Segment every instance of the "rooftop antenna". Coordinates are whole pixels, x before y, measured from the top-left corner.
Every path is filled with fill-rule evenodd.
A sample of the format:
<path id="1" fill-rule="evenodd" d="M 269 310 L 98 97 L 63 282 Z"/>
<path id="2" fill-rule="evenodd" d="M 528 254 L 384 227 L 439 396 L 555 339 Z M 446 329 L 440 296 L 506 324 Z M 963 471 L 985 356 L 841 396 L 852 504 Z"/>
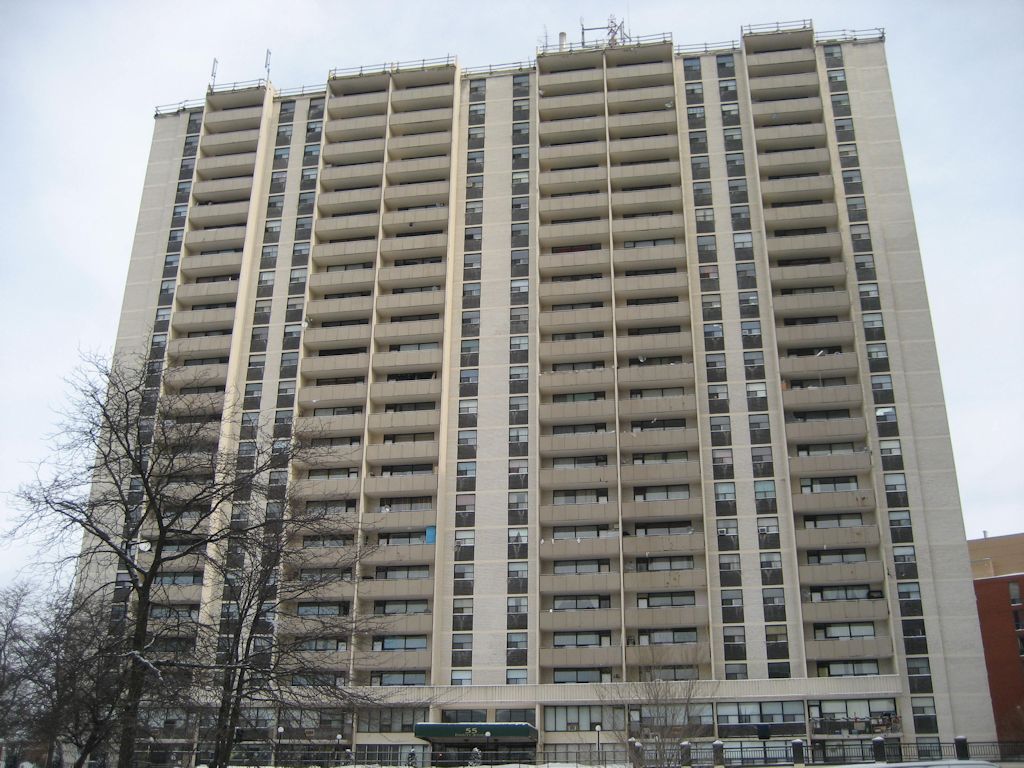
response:
<path id="1" fill-rule="evenodd" d="M 265 64 L 266 78 L 269 83 L 270 80 L 270 72 L 271 54 L 271 50 L 268 48 L 265 55 Z"/>
<path id="2" fill-rule="evenodd" d="M 609 47 L 614 47 L 622 43 L 629 42 L 631 38 L 628 32 L 625 20 L 619 21 L 614 14 L 608 17 L 608 21 L 603 26 L 589 27 L 586 26 L 583 19 L 580 19 L 581 32 L 581 43 L 584 47 L 587 45 L 586 38 L 586 32 L 602 32 L 605 38 L 602 42 Z"/>
<path id="3" fill-rule="evenodd" d="M 210 86 L 212 89 L 215 85 L 218 65 L 218 59 L 214 57 L 212 64 L 210 79 Z"/>

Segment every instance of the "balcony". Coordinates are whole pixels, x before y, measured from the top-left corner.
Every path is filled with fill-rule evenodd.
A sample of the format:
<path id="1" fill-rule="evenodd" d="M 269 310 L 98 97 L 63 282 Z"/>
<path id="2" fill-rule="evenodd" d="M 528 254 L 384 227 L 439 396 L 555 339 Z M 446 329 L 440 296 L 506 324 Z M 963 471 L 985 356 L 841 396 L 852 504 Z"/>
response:
<path id="1" fill-rule="evenodd" d="M 345 167 L 364 164 L 382 163 L 384 159 L 385 142 L 384 138 L 369 138 L 371 139 L 351 140 L 325 144 L 322 150 L 322 158 L 326 166 L 324 172 L 328 171 L 330 166 Z"/>
<path id="2" fill-rule="evenodd" d="M 540 312 L 540 327 L 543 333 L 557 333 L 576 332 L 584 330 L 601 330 L 610 331 L 612 315 L 608 308 L 602 307 L 589 309 L 548 311 Z"/>
<path id="3" fill-rule="evenodd" d="M 441 84 L 412 88 L 398 88 L 392 91 L 391 101 L 392 111 L 399 112 L 437 110 L 451 107 L 454 95 L 454 86 L 451 82 Z"/>
<path id="4" fill-rule="evenodd" d="M 672 85 L 672 62 L 660 62 L 617 66 L 606 68 L 605 75 L 609 89 L 619 89 L 648 87 L 656 85 Z"/>
<path id="5" fill-rule="evenodd" d="M 392 259 L 408 258 L 414 255 L 418 257 L 437 256 L 444 257 L 447 247 L 447 234 L 443 232 L 435 234 L 421 234 L 402 237 L 386 237 L 382 239 L 380 249 L 382 256 Z"/>
<path id="6" fill-rule="evenodd" d="M 676 161 L 664 161 L 637 165 L 613 166 L 610 172 L 610 178 L 613 189 L 619 190 L 624 186 L 630 186 L 634 182 L 642 181 L 646 185 L 670 184 L 678 183 L 680 176 L 680 164 Z"/>
<path id="7" fill-rule="evenodd" d="M 412 529 L 423 529 L 436 523 L 436 513 L 433 509 L 413 512 L 364 512 L 362 518 L 362 527 L 365 533 L 370 531 L 380 533 L 390 531 L 406 531 Z"/>
<path id="8" fill-rule="evenodd" d="M 342 118 L 328 120 L 324 127 L 324 132 L 327 142 L 353 141 L 382 138 L 385 134 L 386 116 L 382 113 Z"/>
<path id="9" fill-rule="evenodd" d="M 847 600 L 835 600 L 816 602 L 803 602 L 801 606 L 802 620 L 807 623 L 842 621 L 874 621 L 887 619 L 889 615 L 888 604 L 884 598 L 875 599 Z"/>
<path id="10" fill-rule="evenodd" d="M 255 129 L 213 134 L 208 134 L 201 139 L 200 150 L 204 157 L 208 157 L 255 152 L 258 144 L 260 131 Z"/>
<path id="11" fill-rule="evenodd" d="M 762 179 L 761 184 L 762 198 L 766 204 L 807 200 L 834 199 L 835 190 L 833 177 L 828 173 L 816 176 L 782 179 Z"/>
<path id="12" fill-rule="evenodd" d="M 424 380 L 400 381 L 393 382 L 377 381 L 370 385 L 370 399 L 377 405 L 392 403 L 434 400 L 440 396 L 442 388 L 440 379 L 434 378 Z"/>
<path id="13" fill-rule="evenodd" d="M 331 192 L 323 192 L 317 196 L 317 208 L 320 216 L 329 216 L 359 213 L 364 213 L 368 210 L 379 210 L 381 191 L 379 187 L 370 187 L 348 190 L 343 190 Z"/>
<path id="14" fill-rule="evenodd" d="M 399 311 L 408 310 L 417 310 L 422 313 L 433 312 L 441 313 L 445 307 L 446 292 L 442 290 L 433 290 L 408 293 L 384 294 L 377 297 L 377 310 L 381 315 L 390 316 Z"/>
<path id="15" fill-rule="evenodd" d="M 602 89 L 598 91 L 556 96 L 540 96 L 538 103 L 538 113 L 541 121 L 563 120 L 575 118 L 603 116 L 605 107 L 605 95 Z"/>
<path id="16" fill-rule="evenodd" d="M 613 384 L 614 369 L 607 367 L 607 368 L 582 371 L 552 372 L 545 372 L 541 374 L 539 381 L 540 391 L 545 394 L 553 394 L 567 392 L 606 390 Z"/>
<path id="17" fill-rule="evenodd" d="M 685 606 L 645 609 L 630 607 L 625 610 L 625 623 L 628 630 L 682 626 L 704 627 L 709 624 L 708 606 L 704 605 Z"/>
<path id="18" fill-rule="evenodd" d="M 824 203 L 820 204 L 797 205 L 780 208 L 764 208 L 764 217 L 765 225 L 771 229 L 783 228 L 836 226 L 838 218 L 837 206 L 833 203 Z"/>
<path id="19" fill-rule="evenodd" d="M 438 458 L 438 443 L 434 441 L 419 441 L 382 444 L 371 444 L 366 447 L 366 462 L 372 465 L 379 465 L 391 462 L 404 463 L 436 463 Z"/>
<path id="20" fill-rule="evenodd" d="M 885 569 L 882 563 L 877 560 L 859 563 L 824 565 L 799 565 L 799 576 L 801 585 L 827 586 L 832 585 L 863 584 L 881 584 L 885 577 Z"/>
<path id="21" fill-rule="evenodd" d="M 393 135 L 405 135 L 447 131 L 451 131 L 453 112 L 452 108 L 441 108 L 416 111 L 393 113 L 390 120 L 390 129 Z"/>
<path id="22" fill-rule="evenodd" d="M 675 303 L 670 303 L 620 307 L 616 312 L 616 320 L 621 333 L 623 329 L 661 324 L 669 325 L 676 324 L 688 325 L 690 320 L 689 305 L 687 301 L 683 300 Z"/>
<path id="23" fill-rule="evenodd" d="M 368 551 L 359 561 L 361 565 L 373 566 L 378 565 L 421 564 L 433 564 L 436 556 L 435 544 L 418 544 L 416 545 L 382 545 Z"/>
<path id="24" fill-rule="evenodd" d="M 786 326 L 776 326 L 776 338 L 779 348 L 816 346 L 835 346 L 845 344 L 853 344 L 855 337 L 855 330 L 852 321 L 833 322 Z"/>
<path id="25" fill-rule="evenodd" d="M 755 127 L 778 125 L 794 123 L 823 122 L 822 102 L 819 97 L 808 97 L 753 103 L 752 114 Z"/>
<path id="26" fill-rule="evenodd" d="M 619 356 L 620 364 L 624 364 L 627 359 L 633 357 L 644 357 L 673 355 L 690 352 L 693 348 L 692 337 L 689 331 L 683 331 L 672 333 L 660 333 L 648 335 L 624 336 L 620 335 L 617 340 L 617 351 Z"/>
<path id="27" fill-rule="evenodd" d="M 542 305 L 596 301 L 609 298 L 611 289 L 611 280 L 607 277 L 589 279 L 540 283 L 539 292 Z"/>
<path id="28" fill-rule="evenodd" d="M 612 338 L 607 337 L 593 339 L 540 342 L 539 358 L 542 364 L 550 364 L 556 362 L 568 362 L 590 360 L 602 360 L 608 363 L 611 357 L 612 347 Z"/>
<path id="29" fill-rule="evenodd" d="M 681 242 L 684 235 L 685 219 L 682 214 L 673 214 L 669 215 L 660 215 L 640 216 L 627 219 L 614 219 L 612 223 L 613 236 L 617 244 L 628 241 L 675 238 Z"/>
<path id="30" fill-rule="evenodd" d="M 866 473 L 871 469 L 871 456 L 865 449 L 850 453 L 841 453 L 829 455 L 803 456 L 789 456 L 790 473 L 794 476 L 805 477 L 848 475 Z"/>
<path id="31" fill-rule="evenodd" d="M 392 159 L 401 159 L 440 154 L 449 154 L 452 141 L 452 134 L 448 131 L 436 131 L 405 136 L 392 136 L 388 142 L 388 153 Z"/>
<path id="32" fill-rule="evenodd" d="M 539 624 L 542 631 L 617 629 L 621 626 L 621 613 L 619 608 L 609 608 L 605 609 L 575 610 L 556 611 L 542 609 L 539 615 Z M 618 591 L 617 584 L 614 591 Z"/>
<path id="33" fill-rule="evenodd" d="M 192 230 L 185 233 L 184 244 L 188 248 L 198 250 L 210 249 L 223 250 L 236 249 L 241 250 L 245 242 L 246 226 L 228 226 L 228 227 L 200 230 Z"/>
<path id="34" fill-rule="evenodd" d="M 325 322 L 340 320 L 353 320 L 363 318 L 368 318 L 372 310 L 372 297 L 366 296 L 358 296 L 350 298 L 330 299 L 321 299 L 311 300 L 307 306 L 307 319 Z M 363 328 L 363 331 L 356 331 L 356 333 L 362 333 L 368 341 L 368 326 L 350 326 L 354 328 Z"/>
<path id="35" fill-rule="evenodd" d="M 390 185 L 426 182 L 445 180 L 450 176 L 452 159 L 448 155 L 440 157 L 416 158 L 401 160 L 391 160 L 386 167 L 386 174 Z"/>
<path id="36" fill-rule="evenodd" d="M 224 385 L 227 380 L 227 364 L 210 364 L 206 365 L 168 367 L 165 371 L 164 384 L 171 389 L 178 389 L 191 386 L 203 386 Z M 219 436 L 219 430 L 214 430 L 210 436 L 215 442 Z M 190 431 L 189 436 L 194 437 Z"/>
<path id="37" fill-rule="evenodd" d="M 618 378 L 620 387 L 641 386 L 651 387 L 658 386 L 678 386 L 692 383 L 694 379 L 694 371 L 692 363 L 685 362 L 676 364 L 662 365 L 644 365 L 618 368 Z"/>
<path id="38" fill-rule="evenodd" d="M 539 591 L 541 595 L 556 594 L 593 594 L 608 593 L 613 591 L 618 592 L 620 585 L 620 573 L 612 571 L 604 573 L 566 574 L 541 573 L 539 577 Z"/>
<path id="39" fill-rule="evenodd" d="M 338 378 L 365 374 L 369 366 L 369 356 L 365 353 L 357 354 L 331 355 L 304 357 L 301 362 L 301 372 L 303 377 L 308 379 L 323 378 Z M 358 418 L 363 419 L 362 414 Z"/>
<path id="40" fill-rule="evenodd" d="M 666 571 L 634 572 L 627 572 L 624 576 L 624 585 L 626 590 L 630 592 L 636 592 L 655 591 L 673 589 L 686 589 L 703 588 L 707 586 L 707 573 L 703 567 L 696 567 L 691 569 Z"/>
<path id="41" fill-rule="evenodd" d="M 538 187 L 542 195 L 549 195 L 575 192 L 597 186 L 604 186 L 607 182 L 607 168 L 602 165 L 596 167 L 577 169 L 542 171 L 539 175 Z"/>
<path id="42" fill-rule="evenodd" d="M 855 353 L 851 352 L 832 354 L 779 357 L 780 374 L 785 378 L 800 378 L 850 375 L 859 372 L 859 362 Z"/>
<path id="43" fill-rule="evenodd" d="M 193 184 L 192 193 L 194 200 L 201 203 L 222 203 L 226 202 L 245 205 L 247 210 L 249 198 L 252 192 L 253 180 L 251 175 L 239 175 L 241 176 L 206 180 L 198 180 Z"/>
<path id="44" fill-rule="evenodd" d="M 197 158 L 196 169 L 197 178 L 205 180 L 215 180 L 239 177 L 251 177 L 255 170 L 256 156 L 255 152 L 248 153 Z"/>
<path id="45" fill-rule="evenodd" d="M 657 536 L 627 536 L 622 539 L 622 546 L 623 554 L 628 557 L 642 557 L 671 554 L 677 554 L 703 556 L 705 552 L 705 541 L 702 532 L 698 532 L 686 535 L 681 534 Z"/>
<path id="46" fill-rule="evenodd" d="M 204 204 L 192 206 L 189 211 L 189 220 L 192 226 L 200 228 L 211 227 L 220 227 L 232 225 L 245 225 L 249 209 L 249 200 L 244 201 L 220 203 L 208 202 Z M 208 184 L 223 182 L 204 182 Z"/>
<path id="47" fill-rule="evenodd" d="M 538 238 L 542 247 L 547 248 L 569 245 L 580 245 L 590 243 L 599 240 L 606 243 L 608 238 L 608 222 L 606 218 L 601 220 L 574 223 L 542 224 L 539 229 Z"/>
<path id="48" fill-rule="evenodd" d="M 311 409 L 317 407 L 324 408 L 342 406 L 363 406 L 366 400 L 366 384 L 361 384 L 307 386 L 300 388 L 298 394 L 298 404 L 300 408 Z"/>
<path id="49" fill-rule="evenodd" d="M 382 220 L 382 226 L 386 235 L 394 235 L 400 233 L 406 233 L 420 229 L 446 229 L 449 217 L 449 210 L 447 206 L 439 206 L 430 208 L 405 211 L 393 211 L 384 213 Z"/>
<path id="50" fill-rule="evenodd" d="M 762 176 L 819 173 L 827 173 L 830 168 L 830 157 L 828 149 L 824 148 L 817 149 L 799 149 L 788 151 L 781 151 L 758 155 L 758 168 Z M 766 217 L 768 211 L 773 209 L 766 209 Z"/>
<path id="51" fill-rule="evenodd" d="M 613 666 L 620 665 L 622 661 L 622 647 L 617 645 L 595 646 L 560 648 L 541 648 L 539 652 L 539 663 L 541 667 L 590 665 L 597 666 Z"/>
<path id="52" fill-rule="evenodd" d="M 367 496 L 376 497 L 385 497 L 415 495 L 423 496 L 436 494 L 438 486 L 438 478 L 436 474 L 419 474 L 417 475 L 393 476 L 378 477 L 370 476 L 364 479 L 364 492 Z"/>
<path id="53" fill-rule="evenodd" d="M 379 188 L 382 182 L 384 164 L 380 162 L 369 162 L 354 165 L 334 166 L 328 166 L 323 168 L 320 175 L 321 188 L 325 191 L 333 191 L 366 188 Z"/>
<path id="54" fill-rule="evenodd" d="M 223 280 L 214 282 L 181 284 L 176 288 L 175 299 L 179 305 L 189 307 L 195 304 L 211 304 L 228 303 L 237 299 L 239 280 Z"/>
<path id="55" fill-rule="evenodd" d="M 389 92 L 385 89 L 371 92 L 346 94 L 330 97 L 327 102 L 327 114 L 332 118 L 338 119 L 358 117 L 372 115 L 382 115 L 386 110 Z"/>
<path id="56" fill-rule="evenodd" d="M 703 504 L 700 494 L 700 487 L 690 483 L 691 498 L 682 500 L 642 502 L 623 502 L 622 507 L 622 516 L 624 521 L 637 522 L 654 522 L 687 519 L 696 519 L 702 517 L 704 513 Z"/>
<path id="57" fill-rule="evenodd" d="M 647 135 L 654 131 L 670 133 L 675 133 L 677 129 L 676 116 L 675 110 L 670 108 L 660 108 L 651 111 L 610 115 L 608 119 L 608 129 L 610 137 L 614 139 L 626 138 Z M 677 174 L 676 181 L 680 179 Z"/>
<path id="58" fill-rule="evenodd" d="M 199 357 L 227 356 L 230 352 L 232 339 L 232 335 L 222 335 L 191 338 L 184 338 L 169 340 L 167 348 L 167 355 L 170 360 L 180 360 L 184 358 Z"/>
<path id="59" fill-rule="evenodd" d="M 588 141 L 605 140 L 605 124 L 604 115 L 592 117 L 585 117 L 549 122 L 540 122 L 539 133 L 542 143 L 549 144 L 563 144 Z"/>
<path id="60" fill-rule="evenodd" d="M 851 307 L 850 296 L 846 290 L 834 290 L 836 291 L 780 296 L 774 296 L 772 300 L 773 307 L 776 318 L 823 316 L 834 315 L 838 316 L 850 314 Z"/>
<path id="61" fill-rule="evenodd" d="M 755 141 L 758 151 L 762 153 L 789 150 L 796 150 L 810 146 L 823 147 L 827 146 L 827 134 L 824 124 L 818 123 L 787 125 L 762 127 L 755 131 Z"/>
<path id="62" fill-rule="evenodd" d="M 313 245 L 311 260 L 315 266 L 323 268 L 335 265 L 358 263 L 375 260 L 378 241 L 374 238 L 363 240 Z"/>
<path id="63" fill-rule="evenodd" d="M 620 433 L 620 447 L 622 452 L 635 451 L 678 450 L 683 449 L 696 448 L 698 442 L 697 429 L 691 427 L 682 429 L 635 431 Z"/>
<path id="64" fill-rule="evenodd" d="M 433 181 L 428 182 L 404 184 L 396 186 L 390 186 L 384 190 L 384 200 L 388 207 L 392 209 L 434 204 L 448 205 L 450 183 L 446 181 Z"/>
<path id="65" fill-rule="evenodd" d="M 607 144 L 603 141 L 592 141 L 579 143 L 564 144 L 542 147 L 538 153 L 540 169 L 547 171 L 560 164 L 564 164 L 568 161 L 575 166 L 589 161 L 596 164 L 604 164 L 607 156 Z M 558 203 L 560 199 L 543 201 L 547 203 Z"/>
<path id="66" fill-rule="evenodd" d="M 374 329 L 374 340 L 380 344 L 407 343 L 416 343 L 434 341 L 440 341 L 443 335 L 443 322 L 439 320 L 425 320 L 423 321 L 397 322 L 378 322 Z"/>
<path id="67" fill-rule="evenodd" d="M 322 349 L 333 349 L 341 347 L 362 348 L 369 342 L 370 334 L 369 324 L 360 324 L 322 328 L 307 328 L 304 332 L 302 338 L 303 345 L 307 350 L 318 351 Z"/>
<path id="68" fill-rule="evenodd" d="M 684 301 L 675 304 L 657 305 L 646 305 L 635 307 L 617 307 L 617 320 L 621 322 L 624 315 L 628 315 L 631 310 L 639 310 L 644 308 L 669 307 L 678 312 L 683 307 L 689 307 L 685 299 L 688 288 L 688 277 L 684 267 L 680 264 L 680 272 L 652 275 L 623 276 L 615 278 L 615 291 L 617 300 L 626 300 L 640 298 L 646 298 L 676 294 L 684 297 Z"/>
<path id="69" fill-rule="evenodd" d="M 863 401 L 862 389 L 857 385 L 840 385 L 842 386 L 810 387 L 782 390 L 784 410 L 808 410 L 849 409 L 854 410 L 860 407 Z"/>
<path id="70" fill-rule="evenodd" d="M 211 276 L 240 273 L 243 255 L 241 250 L 232 252 L 202 255 L 185 252 L 181 257 L 180 268 L 181 274 L 190 279 Z M 186 281 L 186 285 L 193 284 Z"/>
<path id="71" fill-rule="evenodd" d="M 416 651 L 355 651 L 355 664 L 357 673 L 376 670 L 430 670 L 433 653 L 429 650 L 420 650 Z M 360 597 L 369 596 L 377 597 L 374 587 L 365 595 L 365 581 L 361 587 Z M 320 653 L 314 657 L 313 664 L 319 666 L 325 663 L 320 658 Z M 299 738 L 308 741 L 307 733 L 303 729 Z M 330 740 L 335 738 L 332 731 L 323 738 Z M 379 630 L 375 627 L 374 632 Z"/>
<path id="72" fill-rule="evenodd" d="M 353 269 L 323 272 L 317 272 L 310 275 L 308 284 L 311 296 L 321 297 L 325 294 L 371 290 L 373 286 L 374 271 L 370 269 Z M 311 301 L 308 315 L 322 321 L 341 318 L 328 317 L 329 314 L 318 301 Z M 331 301 L 344 303 L 355 300 L 336 299 Z M 314 312 L 314 303 L 318 311 Z M 371 297 L 357 297 L 367 299 Z"/>
<path id="73" fill-rule="evenodd" d="M 539 420 L 541 424 L 560 423 L 590 423 L 609 420 L 613 418 L 614 410 L 614 401 L 610 399 L 584 402 L 556 403 L 542 403 L 539 408 Z"/>
<path id="74" fill-rule="evenodd" d="M 433 596 L 434 582 L 433 578 L 421 578 L 419 579 L 363 579 L 358 584 L 359 599 L 421 598 Z"/>
<path id="75" fill-rule="evenodd" d="M 619 392 L 623 399 L 619 402 L 619 417 L 624 421 L 631 419 L 636 420 L 649 420 L 653 422 L 663 419 L 684 416 L 697 416 L 696 399 L 694 395 L 679 395 L 659 397 L 630 398 L 628 392 Z"/>
<path id="76" fill-rule="evenodd" d="M 579 274 L 580 272 L 597 273 L 603 273 L 609 269 L 610 254 L 607 248 L 600 249 L 560 253 L 542 253 L 538 260 L 538 267 L 543 281 L 557 275 Z M 601 240 L 606 239 L 603 232 Z"/>
<path id="77" fill-rule="evenodd" d="M 833 528 L 798 528 L 795 532 L 797 546 L 798 550 L 876 547 L 880 545 L 880 535 L 878 527 L 874 525 L 862 525 L 864 526 Z"/>
<path id="78" fill-rule="evenodd" d="M 405 287 L 410 287 L 439 284 L 445 281 L 447 273 L 447 264 L 443 262 L 432 263 L 393 267 L 382 267 L 378 269 L 377 278 L 381 287 L 388 289 L 398 285 Z"/>
<path id="79" fill-rule="evenodd" d="M 607 452 L 614 449 L 615 443 L 615 432 L 598 432 L 596 433 L 587 433 L 560 435 L 542 435 L 539 442 L 539 449 L 541 456 L 555 456 L 579 454 L 585 452 Z"/>
<path id="80" fill-rule="evenodd" d="M 682 209 L 681 187 L 672 186 L 667 188 L 615 192 L 612 196 L 612 204 L 613 212 L 616 218 L 622 217 L 626 214 L 635 214 L 649 212 L 655 212 L 670 208 L 677 211 Z"/>
<path id="81" fill-rule="evenodd" d="M 608 536 L 597 538 L 575 539 L 555 539 L 545 538 L 535 550 L 541 561 L 554 560 L 597 558 L 612 558 L 617 559 L 619 554 L 619 536 Z"/>
<path id="82" fill-rule="evenodd" d="M 442 353 L 441 349 L 431 350 L 388 352 L 378 352 L 373 357 L 373 367 L 376 374 L 380 376 L 385 376 L 389 373 L 407 373 L 423 371 L 439 371 L 442 359 Z"/>
<path id="83" fill-rule="evenodd" d="M 817 96 L 819 92 L 819 83 L 816 70 L 806 72 L 754 77 L 749 80 L 750 98 L 756 102 L 799 99 Z"/>
<path id="84" fill-rule="evenodd" d="M 893 657 L 892 639 L 888 635 L 864 638 L 854 638 L 839 640 L 806 640 L 805 645 L 805 654 L 808 661 L 847 660 L 852 659 L 881 659 Z"/>
<path id="85" fill-rule="evenodd" d="M 792 500 L 794 512 L 798 514 L 809 514 L 843 512 L 869 512 L 875 510 L 876 506 L 874 490 L 870 488 L 863 488 L 853 491 L 841 491 L 829 493 L 793 493 Z"/>
<path id="86" fill-rule="evenodd" d="M 329 240 L 337 238 L 368 238 L 377 236 L 380 220 L 378 213 L 343 215 L 317 218 L 315 226 L 316 235 L 321 240 Z"/>
<path id="87" fill-rule="evenodd" d="M 216 134 L 258 129 L 261 123 L 263 110 L 262 105 L 234 109 L 214 110 L 207 111 L 204 116 L 204 126 L 208 134 Z"/>
<path id="88" fill-rule="evenodd" d="M 770 281 L 773 289 L 782 289 L 803 287 L 818 286 L 826 284 L 836 286 L 845 285 L 847 278 L 846 265 L 840 261 L 823 264 L 771 267 L 770 272 Z M 787 301 L 796 300 L 796 297 L 775 296 L 772 303 L 777 306 L 780 301 Z M 808 299 L 819 294 L 805 294 L 804 297 Z"/>
<path id="89" fill-rule="evenodd" d="M 235 313 L 235 308 L 224 308 L 222 309 L 198 310 L 181 309 L 173 313 L 171 325 L 175 332 L 182 334 L 187 334 L 191 332 L 206 331 L 220 329 L 231 329 L 234 323 Z"/>
<path id="90" fill-rule="evenodd" d="M 676 97 L 674 86 L 670 84 L 634 88 L 626 88 L 607 91 L 607 100 L 609 115 L 615 115 L 625 113 L 632 114 L 642 111 L 656 111 L 664 109 L 666 104 L 672 104 Z"/>
<path id="91" fill-rule="evenodd" d="M 541 525 L 550 525 L 554 524 L 563 525 L 578 523 L 591 524 L 616 523 L 618 519 L 618 509 L 615 503 L 604 503 L 561 505 L 543 504 L 539 511 L 539 521 Z"/>
<path id="92" fill-rule="evenodd" d="M 638 464 L 624 463 L 620 468 L 622 486 L 649 485 L 661 485 L 679 483 L 699 483 L 701 476 L 700 462 L 695 460 L 680 462 L 675 462 L 660 464 Z"/>
<path id="93" fill-rule="evenodd" d="M 365 413 L 334 416 L 308 416 L 298 417 L 294 420 L 293 431 L 295 435 L 309 439 L 324 437 L 335 437 L 360 435 L 364 432 L 365 418 Z"/>
<path id="94" fill-rule="evenodd" d="M 816 71 L 816 60 L 815 49 L 811 46 L 792 49 L 757 53 L 747 52 L 746 63 L 749 76 L 753 78 L 774 76 L 795 73 Z"/>

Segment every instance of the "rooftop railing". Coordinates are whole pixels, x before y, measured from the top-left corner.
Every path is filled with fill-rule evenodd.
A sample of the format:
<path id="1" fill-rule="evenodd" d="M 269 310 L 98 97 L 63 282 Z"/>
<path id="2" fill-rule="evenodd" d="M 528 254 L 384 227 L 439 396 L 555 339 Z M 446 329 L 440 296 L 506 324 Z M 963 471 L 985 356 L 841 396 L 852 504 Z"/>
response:
<path id="1" fill-rule="evenodd" d="M 584 50 L 601 50 L 609 48 L 621 48 L 660 43 L 672 43 L 671 33 L 657 33 L 659 34 L 633 36 L 623 39 L 614 38 L 609 40 L 588 41 L 571 43 L 566 42 L 564 46 L 559 42 L 549 43 L 537 47 L 537 55 L 574 52 Z"/>
<path id="2" fill-rule="evenodd" d="M 881 27 L 861 30 L 836 30 L 817 32 L 815 35 L 815 41 L 819 43 L 849 41 L 874 40 L 885 41 L 885 30 Z"/>
<path id="3" fill-rule="evenodd" d="M 699 44 L 689 44 L 676 46 L 675 51 L 677 55 L 696 53 L 708 53 L 726 50 L 738 50 L 740 46 L 739 41 L 734 40 L 729 41 L 715 42 Z"/>
<path id="4" fill-rule="evenodd" d="M 495 74 L 506 72 L 512 72 L 535 69 L 536 64 L 535 60 L 526 60 L 522 61 L 492 65 L 484 65 L 472 67 L 466 67 L 461 70 L 462 75 Z"/>
<path id="5" fill-rule="evenodd" d="M 436 67 L 454 66 L 456 62 L 456 57 L 450 54 L 444 57 L 440 57 L 402 62 L 389 62 L 373 65 L 344 68 L 336 68 L 329 71 L 329 79 L 366 74 L 391 73 L 402 71 L 413 71 Z"/>
<path id="6" fill-rule="evenodd" d="M 772 33 L 788 31 L 796 31 L 812 28 L 812 20 L 808 19 L 793 21 L 768 23 L 753 25 L 748 25 L 741 28 L 743 35 L 753 34 Z"/>
<path id="7" fill-rule="evenodd" d="M 176 114 L 180 112 L 205 106 L 205 99 L 194 99 L 192 100 L 186 100 L 171 104 L 159 105 L 155 107 L 155 116 Z"/>
<path id="8" fill-rule="evenodd" d="M 208 87 L 208 93 L 223 93 L 265 87 L 269 84 L 268 80 L 261 78 L 259 79 L 221 84 L 215 84 L 211 83 Z"/>

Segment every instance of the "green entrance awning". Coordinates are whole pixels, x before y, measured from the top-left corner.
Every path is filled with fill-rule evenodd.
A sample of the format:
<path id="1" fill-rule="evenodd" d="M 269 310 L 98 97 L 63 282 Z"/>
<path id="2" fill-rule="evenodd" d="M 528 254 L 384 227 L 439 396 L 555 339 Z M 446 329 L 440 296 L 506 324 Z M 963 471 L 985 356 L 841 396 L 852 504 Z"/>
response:
<path id="1" fill-rule="evenodd" d="M 416 737 L 432 742 L 455 742 L 484 744 L 489 741 L 493 743 L 504 742 L 536 743 L 538 736 L 537 728 L 528 723 L 490 723 L 484 722 L 462 723 L 436 723 L 424 722 L 415 724 L 413 733 Z"/>

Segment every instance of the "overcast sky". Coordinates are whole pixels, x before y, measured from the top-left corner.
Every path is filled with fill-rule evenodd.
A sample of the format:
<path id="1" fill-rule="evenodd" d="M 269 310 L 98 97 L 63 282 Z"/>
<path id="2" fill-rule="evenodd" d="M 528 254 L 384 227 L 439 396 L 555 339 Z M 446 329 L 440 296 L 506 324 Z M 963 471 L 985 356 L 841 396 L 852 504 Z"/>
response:
<path id="1" fill-rule="evenodd" d="M 262 77 L 265 49 L 272 49 L 272 81 L 280 88 L 324 83 L 330 68 L 457 54 L 463 66 L 528 60 L 545 36 L 578 39 L 581 15 L 590 27 L 603 23 L 611 13 L 627 17 L 633 34 L 671 33 L 677 45 L 738 39 L 741 25 L 814 18 L 816 30 L 883 28 L 941 361 L 967 531 L 970 538 L 1023 531 L 1024 425 L 1016 382 L 1024 380 L 1024 248 L 1019 231 L 1024 193 L 1021 141 L 1024 112 L 1023 2 L 910 0 L 878 2 L 676 0 L 619 2 L 386 2 L 211 2 L 63 2 L 0 0 L 0 143 L 7 153 L 0 192 L 8 226 L 0 269 L 0 327 L 4 328 L 0 401 L 7 403 L 0 444 L 0 520 L 13 508 L 9 493 L 32 476 L 34 462 L 44 457 L 66 387 L 62 381 L 81 351 L 111 351 L 151 138 L 153 106 L 202 97 L 216 56 L 219 83 Z M 24 546 L 0 551 L 0 587 L 33 555 Z"/>

